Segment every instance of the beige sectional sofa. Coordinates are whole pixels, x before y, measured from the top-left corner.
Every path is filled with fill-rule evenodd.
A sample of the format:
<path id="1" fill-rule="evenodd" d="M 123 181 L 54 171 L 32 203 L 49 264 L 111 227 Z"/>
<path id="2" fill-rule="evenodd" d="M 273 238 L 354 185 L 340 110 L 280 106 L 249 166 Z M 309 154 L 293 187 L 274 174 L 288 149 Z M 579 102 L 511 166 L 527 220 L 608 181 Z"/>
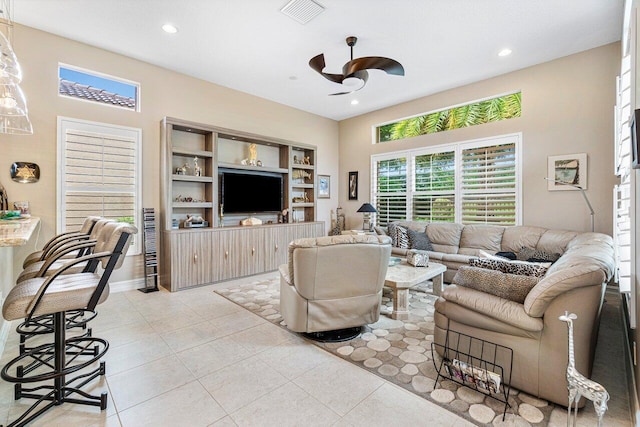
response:
<path id="1" fill-rule="evenodd" d="M 583 233 L 526 226 L 509 227 L 444 223 L 404 222 L 400 224 L 415 230 L 425 230 L 433 246 L 429 259 L 447 266 L 445 282 L 451 282 L 459 268 L 484 251 L 493 254 L 500 251 L 518 252 L 524 247 L 561 255 L 527 295 L 523 303 L 519 303 L 467 287 L 452 285 L 447 286 L 435 305 L 434 342 L 444 345 L 447 330 L 449 329 L 512 348 L 514 352 L 511 385 L 530 394 L 567 406 L 566 372 L 567 360 L 567 325 L 557 318 L 566 311 L 577 314 L 574 326 L 576 369 L 590 377 L 598 330 L 599 320 L 606 284 L 611 279 L 615 266 L 612 237 L 598 233 Z M 392 255 L 404 255 L 407 249 L 393 248 Z"/>

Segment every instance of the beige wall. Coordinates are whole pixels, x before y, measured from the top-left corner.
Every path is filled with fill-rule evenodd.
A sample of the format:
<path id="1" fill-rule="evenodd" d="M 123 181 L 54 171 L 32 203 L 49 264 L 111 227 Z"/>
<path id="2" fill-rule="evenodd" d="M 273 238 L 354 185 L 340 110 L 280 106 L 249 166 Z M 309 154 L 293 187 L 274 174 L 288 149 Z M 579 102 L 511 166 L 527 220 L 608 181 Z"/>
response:
<path id="1" fill-rule="evenodd" d="M 133 59 L 26 27 L 17 25 L 14 30 L 14 48 L 24 71 L 23 87 L 35 133 L 31 136 L 16 136 L 0 135 L 0 181 L 6 188 L 11 201 L 29 200 L 33 214 L 42 218 L 40 245 L 55 233 L 56 221 L 56 147 L 57 117 L 61 116 L 134 127 L 142 129 L 143 187 L 143 206 L 159 208 L 159 164 L 160 120 L 167 116 L 299 142 L 316 145 L 318 149 L 318 173 L 331 175 L 333 183 L 337 182 L 338 166 L 335 161 L 338 155 L 338 127 L 337 122 L 243 93 L 173 72 Z M 136 81 L 141 84 L 141 112 L 137 113 L 116 108 L 60 97 L 57 93 L 57 67 L 60 62 Z M 26 161 L 38 163 L 42 171 L 40 182 L 32 184 L 19 184 L 11 181 L 9 174 L 10 164 L 15 161 Z M 129 259 L 123 268 L 115 275 L 114 280 L 126 280 L 141 276 L 140 257 L 135 260 Z M 337 187 L 333 186 L 332 198 L 318 200 L 318 220 L 330 221 L 329 211 L 337 205 Z M 32 242 L 16 251 L 19 260 L 35 248 Z"/>
<path id="2" fill-rule="evenodd" d="M 619 71 L 620 47 L 618 42 L 577 54 L 405 103 L 340 122 L 340 172 L 341 188 L 339 201 L 345 209 L 348 227 L 359 227 L 363 218 L 356 211 L 362 203 L 370 200 L 370 155 L 519 132 L 523 134 L 523 198 L 523 224 L 565 229 L 587 231 L 590 227 L 589 209 L 578 191 L 549 192 L 544 178 L 547 174 L 547 156 L 586 152 L 588 156 L 588 188 L 586 192 L 595 210 L 595 230 L 612 235 L 612 189 L 616 182 L 613 173 L 613 107 L 615 103 L 615 78 Z M 522 117 L 493 123 L 376 145 L 372 145 L 372 127 L 378 124 L 470 101 L 518 90 L 522 90 Z M 359 201 L 347 201 L 346 181 L 349 171 L 359 171 Z"/>

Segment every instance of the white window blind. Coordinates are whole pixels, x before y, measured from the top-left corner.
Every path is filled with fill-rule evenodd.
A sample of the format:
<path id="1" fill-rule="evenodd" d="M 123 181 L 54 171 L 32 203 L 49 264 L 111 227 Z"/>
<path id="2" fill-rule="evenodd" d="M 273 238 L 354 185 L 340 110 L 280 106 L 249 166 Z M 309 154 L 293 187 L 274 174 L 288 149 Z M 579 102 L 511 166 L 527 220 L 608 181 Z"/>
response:
<path id="1" fill-rule="evenodd" d="M 631 219 L 630 215 L 631 205 L 631 140 L 630 133 L 631 105 L 631 59 L 629 55 L 622 58 L 620 75 L 617 79 L 617 100 L 615 110 L 615 173 L 620 179 L 620 183 L 614 187 L 614 240 L 617 264 L 616 278 L 621 292 L 630 295 L 631 291 Z"/>
<path id="2" fill-rule="evenodd" d="M 407 161 L 407 157 L 399 157 L 379 160 L 373 163 L 373 181 L 374 195 L 373 199 L 377 210 L 376 220 L 379 225 L 386 225 L 391 222 L 406 219 L 407 193 L 408 184 Z"/>
<path id="3" fill-rule="evenodd" d="M 59 232 L 78 229 L 86 217 L 94 215 L 138 225 L 139 197 L 139 186 L 140 182 L 139 163 L 140 130 L 115 126 L 60 118 L 59 123 L 59 164 L 58 195 L 59 211 L 58 226 Z M 131 252 L 136 254 L 139 250 L 136 244 Z"/>
<path id="4" fill-rule="evenodd" d="M 413 215 L 414 220 L 434 222 L 455 222 L 455 151 L 446 151 L 448 152 L 431 153 L 413 156 L 415 184 L 414 190 L 412 195 Z"/>
<path id="5" fill-rule="evenodd" d="M 462 180 L 461 185 L 462 223 L 480 223 L 504 225 L 516 225 L 516 200 L 517 196 L 516 179 L 516 143 L 505 143 L 491 146 L 467 148 L 462 150 Z"/>
<path id="6" fill-rule="evenodd" d="M 372 156 L 373 185 L 372 196 L 377 210 L 376 221 L 378 225 L 386 225 L 390 222 L 405 219 L 435 222 L 451 222 L 514 225 L 520 223 L 519 143 L 521 135 L 515 134 L 485 139 L 431 147 L 424 149 Z"/>

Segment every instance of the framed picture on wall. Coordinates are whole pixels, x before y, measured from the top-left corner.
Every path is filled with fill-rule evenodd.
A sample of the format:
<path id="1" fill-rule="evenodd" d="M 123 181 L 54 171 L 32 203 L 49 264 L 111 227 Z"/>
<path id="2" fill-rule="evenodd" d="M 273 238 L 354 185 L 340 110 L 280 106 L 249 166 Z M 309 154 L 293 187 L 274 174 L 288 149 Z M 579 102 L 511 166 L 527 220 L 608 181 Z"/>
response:
<path id="1" fill-rule="evenodd" d="M 349 171 L 348 186 L 349 191 L 348 194 L 348 200 L 358 200 L 358 172 L 356 171 L 351 171 L 350 173 Z"/>
<path id="2" fill-rule="evenodd" d="M 330 198 L 330 176 L 328 175 L 318 175 L 318 198 Z"/>
<path id="3" fill-rule="evenodd" d="M 561 155 L 548 157 L 548 170 L 547 174 L 549 191 L 564 191 L 579 190 L 574 186 L 578 186 L 583 189 L 587 189 L 587 153 L 578 153 L 580 154 Z"/>

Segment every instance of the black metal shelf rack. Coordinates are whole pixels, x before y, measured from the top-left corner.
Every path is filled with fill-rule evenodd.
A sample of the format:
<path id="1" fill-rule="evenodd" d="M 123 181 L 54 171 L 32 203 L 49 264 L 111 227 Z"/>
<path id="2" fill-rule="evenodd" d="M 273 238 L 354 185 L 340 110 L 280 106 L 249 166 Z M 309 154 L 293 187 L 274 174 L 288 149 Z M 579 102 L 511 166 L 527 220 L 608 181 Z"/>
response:
<path id="1" fill-rule="evenodd" d="M 146 293 L 158 291 L 158 266 L 157 245 L 155 219 L 155 215 L 154 208 L 143 208 L 143 241 L 144 261 L 145 287 L 137 290 Z"/>
<path id="2" fill-rule="evenodd" d="M 513 363 L 513 349 L 451 330 L 447 330 L 444 345 L 432 342 L 431 346 L 433 363 L 437 371 L 436 386 L 441 377 L 479 392 L 491 398 L 504 403 L 503 420 L 504 421 L 507 409 L 511 406 L 508 402 L 511 388 L 510 387 Z M 437 358 L 436 353 L 441 356 Z"/>

